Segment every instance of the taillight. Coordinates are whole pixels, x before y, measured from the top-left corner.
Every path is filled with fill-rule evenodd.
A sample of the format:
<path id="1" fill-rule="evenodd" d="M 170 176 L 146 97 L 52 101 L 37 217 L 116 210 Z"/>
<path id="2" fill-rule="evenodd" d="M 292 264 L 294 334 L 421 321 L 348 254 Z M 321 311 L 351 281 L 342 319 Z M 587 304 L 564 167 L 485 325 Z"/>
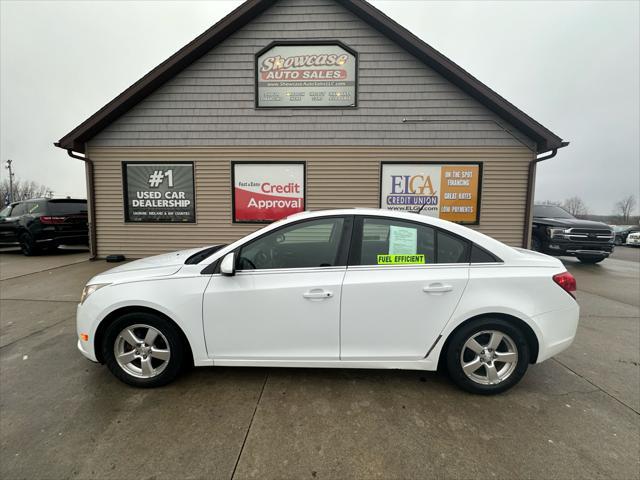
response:
<path id="1" fill-rule="evenodd" d="M 60 224 L 65 222 L 66 218 L 67 217 L 57 216 L 40 216 L 40 219 L 41 223 L 46 224 Z"/>
<path id="2" fill-rule="evenodd" d="M 554 282 L 559 285 L 559 286 L 573 297 L 576 298 L 573 294 L 576 290 L 576 279 L 567 271 L 562 273 L 554 275 L 553 278 Z"/>

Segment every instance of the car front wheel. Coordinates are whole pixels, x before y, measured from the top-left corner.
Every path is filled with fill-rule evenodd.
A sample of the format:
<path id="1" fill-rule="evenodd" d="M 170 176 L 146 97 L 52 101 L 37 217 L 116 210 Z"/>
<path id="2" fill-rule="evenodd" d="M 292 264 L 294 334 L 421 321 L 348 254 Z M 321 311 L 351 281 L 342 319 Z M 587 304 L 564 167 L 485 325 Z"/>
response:
<path id="1" fill-rule="evenodd" d="M 107 330 L 102 347 L 103 357 L 109 369 L 118 379 L 132 386 L 149 388 L 163 386 L 175 379 L 181 370 L 185 359 L 185 346 L 179 331 L 173 323 L 159 315 L 143 312 L 125 314 L 110 325 Z"/>
<path id="2" fill-rule="evenodd" d="M 519 328 L 508 321 L 503 319 L 481 318 L 465 325 L 453 334 L 446 353 L 447 370 L 452 380 L 461 388 L 471 393 L 488 395 L 500 393 L 512 387 L 523 377 L 529 364 L 530 352 L 526 338 Z"/>

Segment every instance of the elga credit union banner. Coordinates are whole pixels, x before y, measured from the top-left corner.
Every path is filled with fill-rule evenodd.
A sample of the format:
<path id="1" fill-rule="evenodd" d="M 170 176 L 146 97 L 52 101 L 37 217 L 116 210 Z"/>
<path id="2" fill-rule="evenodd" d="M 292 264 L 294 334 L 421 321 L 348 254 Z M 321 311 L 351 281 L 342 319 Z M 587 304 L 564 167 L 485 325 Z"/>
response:
<path id="1" fill-rule="evenodd" d="M 357 61 L 356 56 L 337 45 L 276 45 L 257 57 L 256 71 L 257 79 L 257 107 L 349 107 L 356 105 L 356 81 Z"/>
<path id="2" fill-rule="evenodd" d="M 459 223 L 478 223 L 478 205 L 480 178 L 480 164 L 414 164 L 386 163 L 382 165 L 381 194 L 381 208 L 400 211 L 417 212 L 423 206 L 421 213 L 427 215 Z"/>
<path id="3" fill-rule="evenodd" d="M 167 222 L 190 223 L 195 222 L 195 201 L 193 163 L 144 163 L 124 162 L 123 167 L 123 174 L 125 197 L 125 221 L 130 222 Z"/>
<path id="4" fill-rule="evenodd" d="M 234 222 L 265 222 L 278 220 L 294 213 L 304 211 L 305 205 L 305 175 L 303 163 L 270 163 L 266 164 L 250 163 L 234 163 Z"/>

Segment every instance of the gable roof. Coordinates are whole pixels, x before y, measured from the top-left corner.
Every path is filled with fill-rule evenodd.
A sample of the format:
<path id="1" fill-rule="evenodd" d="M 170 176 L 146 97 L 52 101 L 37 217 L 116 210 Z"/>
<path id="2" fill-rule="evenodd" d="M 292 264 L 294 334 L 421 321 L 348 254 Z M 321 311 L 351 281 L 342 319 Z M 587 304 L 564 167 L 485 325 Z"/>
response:
<path id="1" fill-rule="evenodd" d="M 278 0 L 248 0 L 148 73 L 54 144 L 58 147 L 84 153 L 86 142 L 178 73 L 205 54 L 222 41 L 273 5 Z M 364 0 L 334 0 L 389 38 L 517 129 L 536 142 L 538 153 L 563 147 L 569 144 L 509 102 L 442 54 Z"/>

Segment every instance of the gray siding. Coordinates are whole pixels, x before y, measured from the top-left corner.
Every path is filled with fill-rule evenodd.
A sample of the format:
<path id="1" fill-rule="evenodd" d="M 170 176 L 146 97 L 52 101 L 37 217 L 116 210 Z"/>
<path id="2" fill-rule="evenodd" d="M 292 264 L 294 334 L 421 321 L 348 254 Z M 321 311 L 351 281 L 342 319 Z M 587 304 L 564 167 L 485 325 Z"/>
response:
<path id="1" fill-rule="evenodd" d="M 212 146 L 313 145 L 458 147 L 463 146 L 490 147 L 533 147 L 532 142 L 518 133 L 510 134 L 514 130 L 494 114 L 347 10 L 331 0 L 282 0 L 255 20 L 238 31 L 171 80 L 91 140 L 90 147 Z M 340 40 L 359 53 L 358 109 L 307 110 L 298 109 L 256 110 L 254 100 L 254 55 L 273 40 L 320 39 Z M 430 123 L 402 123 L 403 118 L 428 119 Z"/>

